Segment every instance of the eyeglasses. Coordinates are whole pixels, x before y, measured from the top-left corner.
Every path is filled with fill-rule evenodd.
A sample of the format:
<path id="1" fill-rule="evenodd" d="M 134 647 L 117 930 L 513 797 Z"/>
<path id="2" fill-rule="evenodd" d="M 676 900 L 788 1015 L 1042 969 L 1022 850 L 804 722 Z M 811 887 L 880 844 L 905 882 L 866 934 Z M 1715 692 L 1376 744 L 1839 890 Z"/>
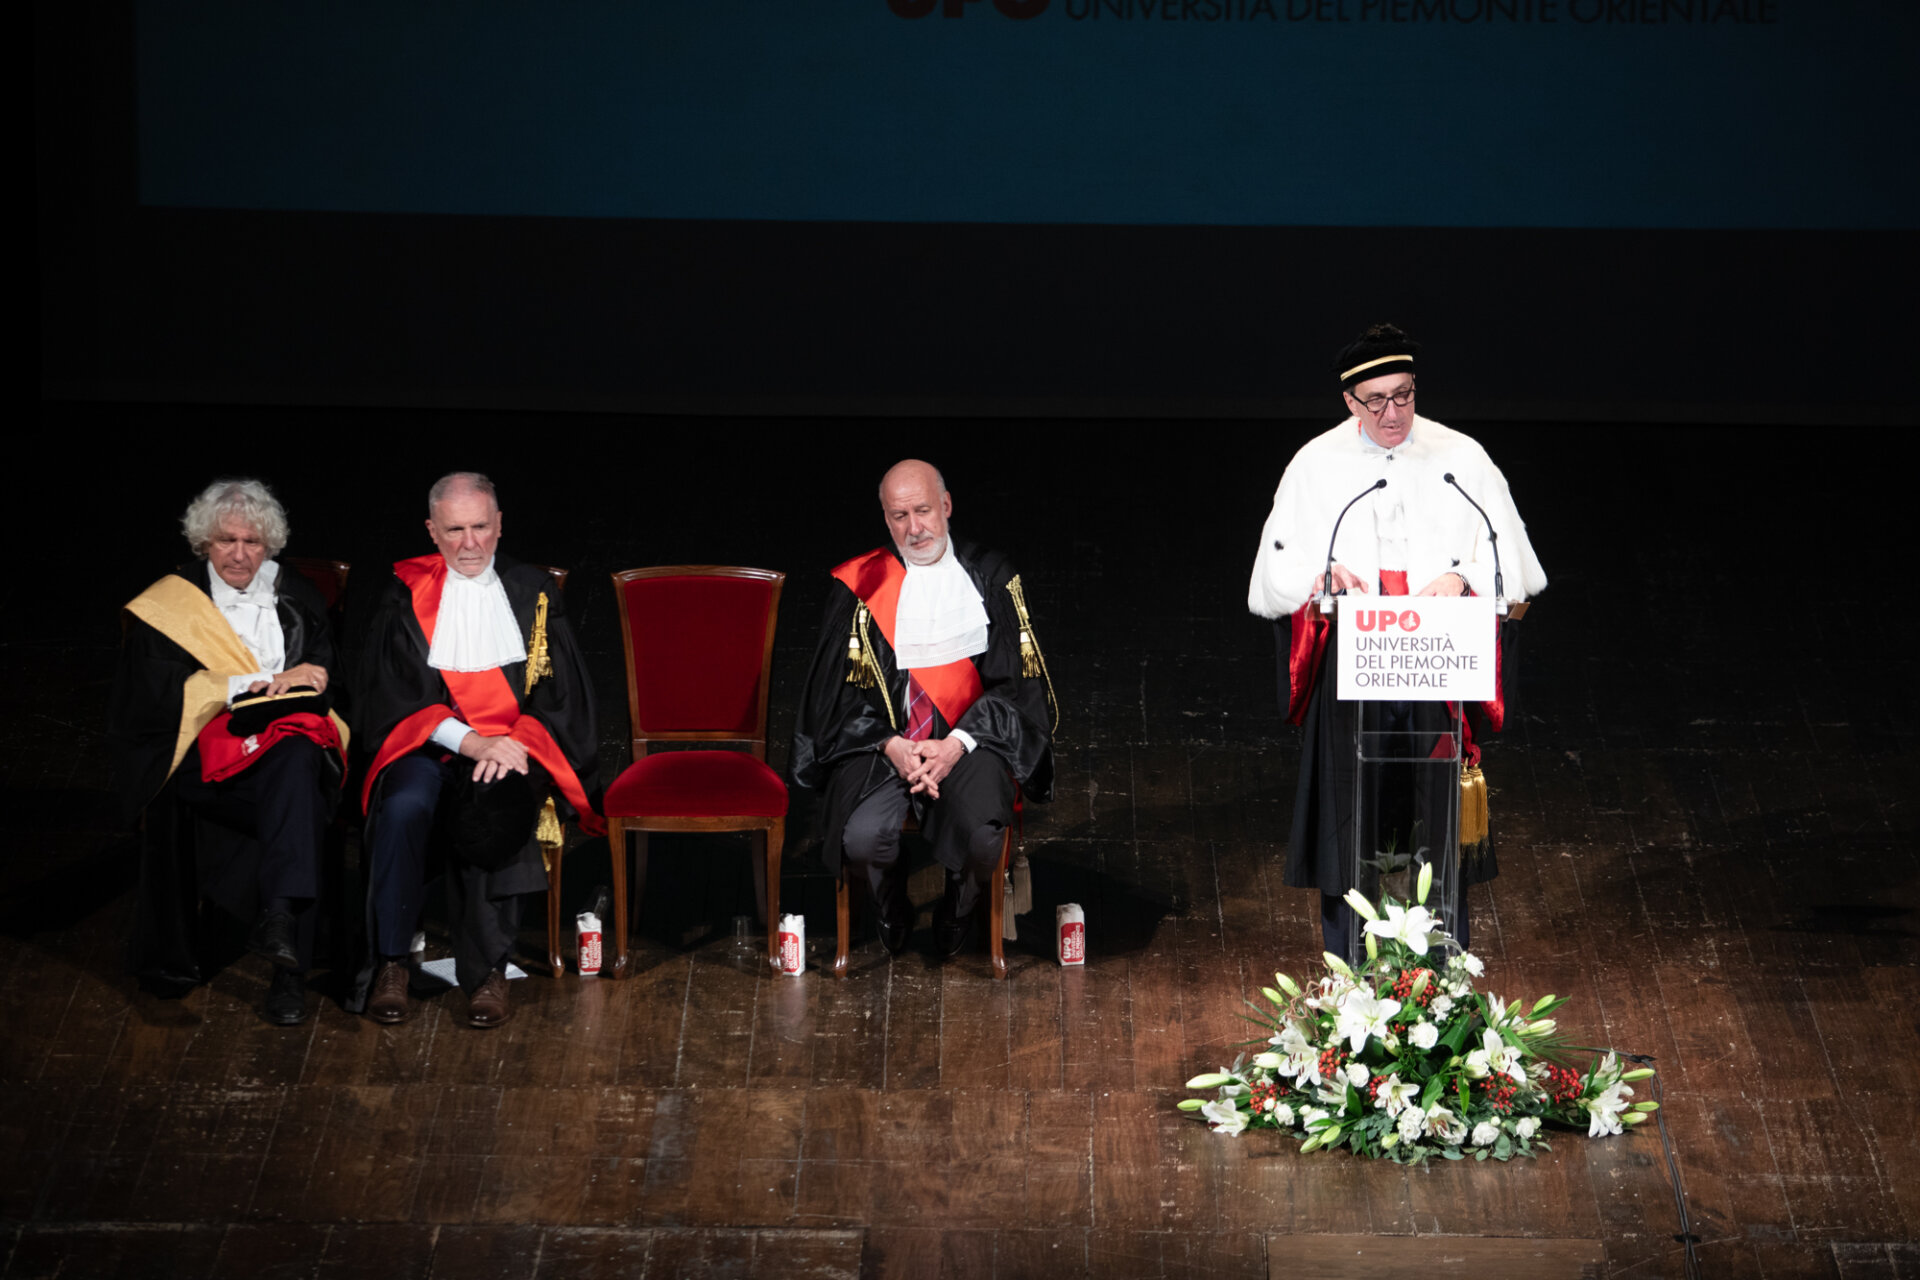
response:
<path id="1" fill-rule="evenodd" d="M 1415 387 L 1409 386 L 1402 391 L 1392 395 L 1376 394 L 1364 399 L 1357 399 L 1356 402 L 1364 407 L 1370 414 L 1377 416 L 1383 412 L 1389 403 L 1399 407 L 1406 407 L 1415 400 Z"/>

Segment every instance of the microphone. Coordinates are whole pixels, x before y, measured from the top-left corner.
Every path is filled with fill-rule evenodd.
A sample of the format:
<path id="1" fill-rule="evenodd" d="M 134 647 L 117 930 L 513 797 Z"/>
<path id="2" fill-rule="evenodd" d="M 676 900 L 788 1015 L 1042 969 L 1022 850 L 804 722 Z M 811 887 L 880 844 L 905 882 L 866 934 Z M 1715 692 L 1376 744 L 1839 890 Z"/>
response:
<path id="1" fill-rule="evenodd" d="M 1490 544 L 1493 550 L 1495 563 L 1495 589 L 1496 599 L 1504 600 L 1504 588 L 1497 543 L 1497 535 L 1490 519 L 1480 504 L 1471 497 L 1457 482 L 1452 473 L 1448 472 L 1443 475 L 1444 482 L 1454 487 L 1481 515 L 1487 526 Z"/>
<path id="2" fill-rule="evenodd" d="M 1383 477 L 1362 491 L 1347 503 L 1336 520 L 1330 540 L 1323 580 L 1325 594 L 1331 596 L 1333 592 L 1333 582 L 1331 571 L 1333 563 L 1334 547 L 1340 525 L 1350 508 L 1370 493 L 1387 487 L 1388 481 Z"/>

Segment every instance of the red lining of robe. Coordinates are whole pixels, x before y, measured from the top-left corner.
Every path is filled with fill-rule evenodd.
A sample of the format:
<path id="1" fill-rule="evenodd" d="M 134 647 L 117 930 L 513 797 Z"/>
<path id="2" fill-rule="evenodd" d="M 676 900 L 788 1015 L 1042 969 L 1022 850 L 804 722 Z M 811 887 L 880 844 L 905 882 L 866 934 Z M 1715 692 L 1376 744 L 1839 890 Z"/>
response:
<path id="1" fill-rule="evenodd" d="M 523 713 L 502 668 L 474 672 L 439 671 L 456 707 L 435 704 L 415 712 L 396 725 L 380 748 L 366 780 L 361 801 L 365 810 L 378 775 L 389 763 L 426 744 L 440 723 L 450 717 L 463 721 L 484 736 L 509 736 L 522 745 L 545 769 L 575 811 L 580 828 L 592 836 L 605 833 L 604 820 L 594 811 L 573 769 L 543 723 Z M 428 646 L 432 644 L 447 567 L 443 556 L 427 555 L 395 563 L 394 572 L 411 595 L 414 612 Z"/>

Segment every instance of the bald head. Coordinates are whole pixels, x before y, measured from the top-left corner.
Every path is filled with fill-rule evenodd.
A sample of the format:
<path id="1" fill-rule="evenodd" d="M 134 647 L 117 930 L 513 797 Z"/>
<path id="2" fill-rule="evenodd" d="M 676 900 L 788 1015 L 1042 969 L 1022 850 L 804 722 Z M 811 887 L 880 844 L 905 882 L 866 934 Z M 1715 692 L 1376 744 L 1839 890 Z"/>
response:
<path id="1" fill-rule="evenodd" d="M 939 470 L 926 462 L 909 458 L 898 463 L 885 474 L 879 486 L 880 503 L 897 550 L 908 564 L 925 565 L 939 561 L 946 552 L 952 503 Z"/>

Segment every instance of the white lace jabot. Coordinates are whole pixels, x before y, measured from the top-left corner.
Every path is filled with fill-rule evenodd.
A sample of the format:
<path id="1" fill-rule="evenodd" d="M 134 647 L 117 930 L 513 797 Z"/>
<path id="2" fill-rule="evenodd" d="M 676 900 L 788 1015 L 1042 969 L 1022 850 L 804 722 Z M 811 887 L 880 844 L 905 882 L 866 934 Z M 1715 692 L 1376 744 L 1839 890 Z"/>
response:
<path id="1" fill-rule="evenodd" d="M 448 567 L 427 664 L 434 669 L 474 673 L 526 660 L 525 644 L 492 559 L 481 573 L 469 578 Z"/>
<path id="2" fill-rule="evenodd" d="M 285 667 L 285 640 L 278 617 L 276 585 L 279 567 L 276 561 L 266 559 L 245 589 L 236 589 L 226 582 L 209 562 L 207 566 L 212 600 L 257 662 L 256 674 L 276 674 Z"/>
<path id="3" fill-rule="evenodd" d="M 906 565 L 906 575 L 897 604 L 894 643 L 897 666 L 907 670 L 938 666 L 983 652 L 988 648 L 988 618 L 981 596 L 954 553 L 950 536 L 942 558 L 929 566 Z"/>

